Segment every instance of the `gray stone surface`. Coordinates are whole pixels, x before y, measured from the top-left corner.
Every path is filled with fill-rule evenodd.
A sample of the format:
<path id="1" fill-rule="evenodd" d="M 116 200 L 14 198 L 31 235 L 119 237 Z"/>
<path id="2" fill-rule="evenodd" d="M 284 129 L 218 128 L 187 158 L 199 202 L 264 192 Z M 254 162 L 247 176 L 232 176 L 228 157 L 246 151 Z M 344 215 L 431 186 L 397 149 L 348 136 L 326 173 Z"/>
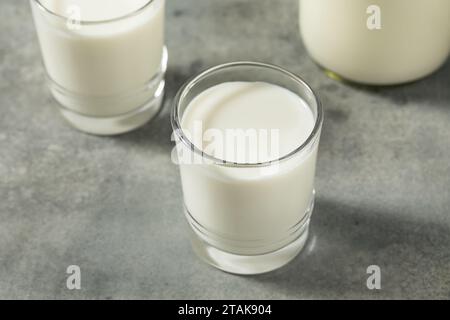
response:
<path id="1" fill-rule="evenodd" d="M 170 53 L 167 96 L 164 111 L 143 129 L 120 137 L 102 138 L 82 134 L 70 128 L 57 113 L 56 106 L 44 84 L 44 72 L 27 1 L 0 0 L 0 298 L 128 299 L 133 298 L 253 298 L 257 299 L 320 298 L 450 298 L 450 63 L 427 79 L 409 85 L 384 88 L 353 87 L 328 79 L 308 57 L 298 35 L 297 0 L 244 0 L 169 0 L 167 14 L 167 42 Z M 296 260 L 278 271 L 261 276 L 241 277 L 220 272 L 200 262 L 190 250 L 182 208 L 182 198 L 178 170 L 170 161 L 171 131 L 168 115 L 174 93 L 188 77 L 207 67 L 228 61 L 248 59 L 278 64 L 301 75 L 320 93 L 326 113 L 317 173 L 317 203 L 308 247 Z M 70 291 L 65 288 L 66 267 L 75 263 L 82 268 L 82 290 Z M 374 292 L 366 288 L 366 268 L 373 263 L 382 268 L 382 290 Z"/>

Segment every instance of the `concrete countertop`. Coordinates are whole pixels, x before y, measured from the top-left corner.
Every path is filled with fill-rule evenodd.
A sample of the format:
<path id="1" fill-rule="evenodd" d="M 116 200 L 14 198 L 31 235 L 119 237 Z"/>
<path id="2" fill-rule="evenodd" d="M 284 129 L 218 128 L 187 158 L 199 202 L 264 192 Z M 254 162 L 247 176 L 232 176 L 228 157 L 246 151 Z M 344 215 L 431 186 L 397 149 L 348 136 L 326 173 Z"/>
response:
<path id="1" fill-rule="evenodd" d="M 169 50 L 168 90 L 163 110 L 156 119 L 140 130 L 119 137 L 103 138 L 83 134 L 69 127 L 60 116 L 44 82 L 44 74 L 28 1 L 4 1 L 0 2 L 0 257 L 0 298 L 128 299 L 211 298 L 221 299 L 354 298 L 450 298 L 450 62 L 427 79 L 407 85 L 385 88 L 354 87 L 331 80 L 309 59 L 299 38 L 296 0 L 273 1 L 269 0 L 170 0 L 167 4 L 167 43 Z M 277 64 L 299 74 L 319 92 L 324 105 L 326 116 L 319 154 L 316 185 L 317 199 L 309 242 L 298 258 L 280 270 L 260 276 L 243 277 L 226 274 L 204 264 L 191 251 L 182 206 L 182 196 L 178 168 L 169 160 L 172 148 L 169 112 L 174 94 L 186 79 L 207 67 L 235 60 L 254 60 Z M 82 290 L 66 289 L 66 268 L 72 264 L 81 266 Z M 367 290 L 368 265 L 379 265 L 382 275 L 381 290 Z"/>

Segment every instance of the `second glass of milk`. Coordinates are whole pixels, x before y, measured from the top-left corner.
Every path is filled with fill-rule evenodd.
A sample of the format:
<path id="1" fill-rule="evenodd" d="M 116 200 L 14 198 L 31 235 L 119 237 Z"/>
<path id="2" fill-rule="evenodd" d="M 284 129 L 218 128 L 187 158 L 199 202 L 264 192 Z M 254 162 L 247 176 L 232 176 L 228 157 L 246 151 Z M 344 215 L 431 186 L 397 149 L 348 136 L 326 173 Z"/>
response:
<path id="1" fill-rule="evenodd" d="M 163 99 L 165 82 L 164 77 L 167 65 L 167 52 L 164 46 L 164 22 L 165 0 L 31 0 L 33 15 L 50 88 L 53 96 L 59 103 L 63 117 L 77 129 L 88 133 L 100 135 L 111 135 L 125 133 L 143 125 L 156 115 L 160 108 Z"/>
<path id="2" fill-rule="evenodd" d="M 309 224 L 314 202 L 314 181 L 317 153 L 323 118 L 321 105 L 315 94 L 306 83 L 295 75 L 276 66 L 251 62 L 236 62 L 215 67 L 199 75 L 180 90 L 175 100 L 171 118 L 177 147 L 173 159 L 179 164 L 184 197 L 185 213 L 190 226 L 193 250 L 206 262 L 224 271 L 239 274 L 259 274 L 279 268 L 294 258 L 304 246 L 307 239 Z"/>

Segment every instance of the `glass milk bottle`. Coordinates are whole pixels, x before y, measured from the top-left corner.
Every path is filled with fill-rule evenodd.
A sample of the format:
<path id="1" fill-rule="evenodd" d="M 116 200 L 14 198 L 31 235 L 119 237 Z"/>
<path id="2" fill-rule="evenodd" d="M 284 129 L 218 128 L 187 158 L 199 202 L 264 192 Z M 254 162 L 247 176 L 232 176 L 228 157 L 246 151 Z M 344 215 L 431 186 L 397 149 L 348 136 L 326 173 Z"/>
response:
<path id="1" fill-rule="evenodd" d="M 53 96 L 59 103 L 61 113 L 68 122 L 79 130 L 93 134 L 104 135 L 120 134 L 138 128 L 150 120 L 160 108 L 164 90 L 164 78 L 167 62 L 167 54 L 164 48 L 164 14 L 165 0 L 30 0 L 49 85 Z"/>
<path id="2" fill-rule="evenodd" d="M 300 31 L 305 45 L 312 58 L 325 69 L 344 79 L 360 83 L 374 85 L 388 85 L 404 83 L 422 78 L 437 70 L 446 60 L 450 51 L 450 0 L 300 0 Z"/>

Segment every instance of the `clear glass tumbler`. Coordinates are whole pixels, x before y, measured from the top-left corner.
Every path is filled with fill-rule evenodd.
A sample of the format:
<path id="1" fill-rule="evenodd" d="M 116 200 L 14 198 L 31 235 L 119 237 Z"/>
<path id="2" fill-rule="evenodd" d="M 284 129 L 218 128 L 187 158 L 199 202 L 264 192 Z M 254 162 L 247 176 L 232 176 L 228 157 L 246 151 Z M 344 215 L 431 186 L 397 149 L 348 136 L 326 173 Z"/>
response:
<path id="1" fill-rule="evenodd" d="M 290 72 L 275 66 L 253 62 L 236 62 L 215 67 L 200 74 L 183 87 L 175 98 L 171 118 L 177 149 L 177 155 L 191 153 L 193 157 L 202 160 L 188 163 L 178 159 L 184 196 L 185 214 L 190 226 L 193 249 L 199 257 L 208 263 L 224 271 L 237 274 L 255 274 L 264 273 L 281 267 L 294 258 L 304 246 L 307 239 L 310 219 L 314 203 L 314 181 L 317 153 L 323 120 L 323 113 L 321 105 L 313 90 L 299 77 Z M 263 82 L 276 85 L 289 90 L 304 100 L 312 112 L 314 119 L 314 126 L 306 141 L 294 151 L 275 160 L 263 163 L 238 163 L 216 158 L 197 148 L 190 138 L 190 134 L 183 130 L 181 123 L 186 108 L 196 97 L 207 89 L 222 83 L 223 82 Z M 281 104 L 279 112 L 283 112 Z"/>
<path id="2" fill-rule="evenodd" d="M 164 78 L 167 65 L 167 52 L 164 46 L 164 24 L 165 0 L 143 0 L 87 1 L 30 0 L 34 19 L 50 89 L 53 96 L 59 103 L 62 114 L 67 121 L 76 128 L 87 133 L 102 135 L 111 135 L 125 133 L 143 125 L 156 115 L 160 108 L 164 94 L 165 83 Z"/>

